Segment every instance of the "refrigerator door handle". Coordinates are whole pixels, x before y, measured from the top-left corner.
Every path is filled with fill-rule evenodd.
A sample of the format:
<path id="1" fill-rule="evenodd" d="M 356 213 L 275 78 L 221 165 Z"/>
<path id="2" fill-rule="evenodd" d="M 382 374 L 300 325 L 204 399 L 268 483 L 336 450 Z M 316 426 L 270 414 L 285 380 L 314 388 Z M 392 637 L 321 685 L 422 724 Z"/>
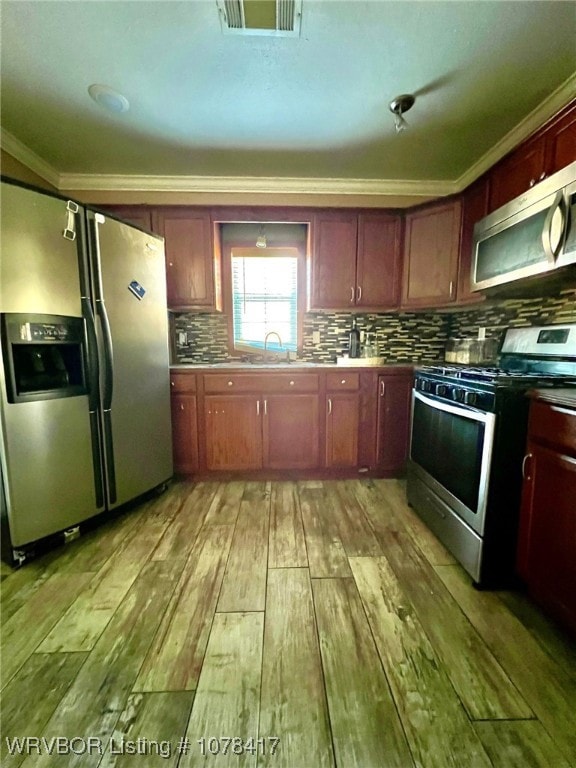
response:
<path id="1" fill-rule="evenodd" d="M 98 224 L 105 221 L 104 217 L 100 214 L 89 212 L 88 223 L 89 221 L 90 248 L 93 258 L 93 282 L 96 314 L 99 320 L 102 334 L 103 365 L 102 420 L 104 453 L 107 477 L 108 495 L 109 504 L 114 504 L 117 499 L 116 479 L 115 472 L 111 411 L 113 395 L 113 349 L 110 325 L 103 297 L 102 282 L 100 267 L 100 255 L 98 231 Z"/>
<path id="2" fill-rule="evenodd" d="M 99 427 L 98 415 L 99 397 L 98 385 L 99 381 L 99 363 L 96 330 L 94 317 L 90 300 L 85 297 L 81 299 L 83 314 L 86 324 L 87 349 L 88 361 L 89 414 L 95 490 L 96 505 L 100 508 L 104 506 L 105 502 L 103 491 L 104 475 L 100 450 Z"/>

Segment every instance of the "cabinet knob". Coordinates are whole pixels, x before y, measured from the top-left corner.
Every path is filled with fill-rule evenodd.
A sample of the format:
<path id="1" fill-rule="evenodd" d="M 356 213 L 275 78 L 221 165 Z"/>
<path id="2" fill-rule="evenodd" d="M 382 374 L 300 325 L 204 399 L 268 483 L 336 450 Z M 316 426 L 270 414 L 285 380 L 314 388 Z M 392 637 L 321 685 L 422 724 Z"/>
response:
<path id="1" fill-rule="evenodd" d="M 180 409 L 181 411 L 185 410 L 185 407 L 183 403 L 180 404 Z"/>
<path id="2" fill-rule="evenodd" d="M 173 265 L 173 262 L 169 262 L 168 265 L 170 267 L 174 266 Z"/>
<path id="3" fill-rule="evenodd" d="M 229 387 L 233 386 L 233 381 L 231 380 L 227 382 L 227 384 Z"/>
<path id="4" fill-rule="evenodd" d="M 341 382 L 342 385 L 346 384 L 346 379 L 342 379 Z"/>
<path id="5" fill-rule="evenodd" d="M 173 380 L 169 383 L 171 383 L 171 387 L 174 387 L 175 386 L 175 382 Z"/>
<path id="6" fill-rule="evenodd" d="M 290 380 L 289 384 L 290 386 L 294 386 L 295 383 L 294 380 Z"/>

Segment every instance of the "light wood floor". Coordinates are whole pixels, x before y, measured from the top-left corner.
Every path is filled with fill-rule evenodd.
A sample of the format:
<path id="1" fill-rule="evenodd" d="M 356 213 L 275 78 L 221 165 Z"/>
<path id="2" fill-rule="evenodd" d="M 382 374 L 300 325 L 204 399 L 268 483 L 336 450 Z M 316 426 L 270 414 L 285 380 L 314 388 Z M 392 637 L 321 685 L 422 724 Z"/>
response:
<path id="1" fill-rule="evenodd" d="M 319 482 L 177 482 L 163 495 L 17 571 L 2 569 L 2 766 L 135 766 L 252 766 L 282 768 L 412 768 L 569 768 L 576 765 L 576 646 L 518 592 L 480 592 L 407 506 L 401 480 Z M 25 737 L 44 737 L 45 742 L 24 742 Z"/>

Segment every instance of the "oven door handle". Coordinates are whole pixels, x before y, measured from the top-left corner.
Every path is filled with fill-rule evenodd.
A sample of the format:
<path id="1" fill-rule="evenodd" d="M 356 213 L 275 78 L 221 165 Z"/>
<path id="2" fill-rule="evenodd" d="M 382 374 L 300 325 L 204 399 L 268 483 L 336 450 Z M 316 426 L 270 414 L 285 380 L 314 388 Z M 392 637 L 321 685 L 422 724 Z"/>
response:
<path id="1" fill-rule="evenodd" d="M 486 423 L 494 418 L 493 414 L 461 407 L 443 402 L 429 397 L 416 390 L 412 390 L 414 398 L 435 409 L 456 415 L 476 421 Z"/>

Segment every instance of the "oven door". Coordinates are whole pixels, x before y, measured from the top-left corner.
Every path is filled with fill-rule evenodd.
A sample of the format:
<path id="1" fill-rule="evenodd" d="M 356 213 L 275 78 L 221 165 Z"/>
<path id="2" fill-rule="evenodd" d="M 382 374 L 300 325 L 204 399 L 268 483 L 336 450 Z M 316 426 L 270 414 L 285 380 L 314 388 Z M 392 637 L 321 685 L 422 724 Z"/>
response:
<path id="1" fill-rule="evenodd" d="M 410 456 L 414 472 L 461 518 L 479 535 L 483 535 L 496 415 L 458 404 L 450 404 L 413 389 L 413 399 Z"/>

